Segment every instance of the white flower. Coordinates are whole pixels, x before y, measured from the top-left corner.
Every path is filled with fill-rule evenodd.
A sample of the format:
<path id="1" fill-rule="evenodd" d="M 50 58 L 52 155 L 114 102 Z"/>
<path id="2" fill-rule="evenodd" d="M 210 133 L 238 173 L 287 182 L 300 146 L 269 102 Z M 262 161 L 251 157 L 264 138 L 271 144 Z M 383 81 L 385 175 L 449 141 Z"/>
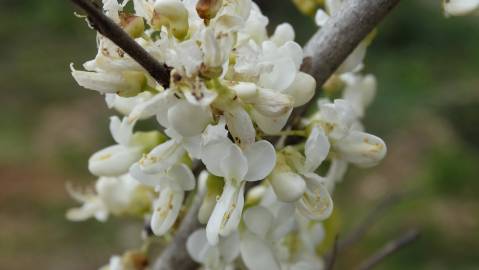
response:
<path id="1" fill-rule="evenodd" d="M 287 163 L 295 165 L 293 169 L 288 166 L 285 170 L 280 166 L 271 176 L 271 183 L 274 190 L 279 199 L 286 202 L 297 202 L 297 207 L 299 211 L 310 219 L 319 220 L 323 220 L 329 217 L 332 212 L 333 204 L 331 197 L 328 191 L 325 179 L 315 173 L 317 169 L 326 158 L 329 152 L 330 144 L 328 139 L 321 128 L 314 127 L 305 144 L 305 158 L 298 154 L 290 153 L 283 153 L 286 155 Z"/>
<path id="2" fill-rule="evenodd" d="M 252 207 L 244 212 L 243 219 L 247 228 L 241 234 L 240 248 L 241 252 L 241 256 L 246 266 L 251 270 L 272 269 L 282 269 L 277 245 L 281 244 L 280 240 L 294 228 L 294 208 L 289 205 L 282 205 L 275 215 L 266 208 L 259 206 Z"/>
<path id="3" fill-rule="evenodd" d="M 69 192 L 72 197 L 84 204 L 79 208 L 70 209 L 67 213 L 67 218 L 73 221 L 82 221 L 87 219 L 93 217 L 100 221 L 106 221 L 110 213 L 115 215 L 130 214 L 141 215 L 147 208 L 152 199 L 150 196 L 151 192 L 145 188 L 128 174 L 117 177 L 100 177 L 96 183 L 94 193 L 80 192 L 74 190 L 69 186 L 67 186 Z"/>
<path id="4" fill-rule="evenodd" d="M 446 14 L 446 15 L 451 16 L 459 16 L 466 15 L 472 12 L 473 12 L 479 8 L 479 0 L 443 0 L 443 7 Z"/>
<path id="5" fill-rule="evenodd" d="M 202 264 L 206 270 L 235 270 L 233 263 L 239 254 L 239 235 L 235 232 L 226 237 L 221 237 L 219 240 L 217 245 L 212 245 L 208 242 L 205 229 L 198 229 L 189 236 L 186 244 L 187 250 L 191 257 L 197 262 Z"/>
<path id="6" fill-rule="evenodd" d="M 219 236 L 227 236 L 236 229 L 240 221 L 242 211 L 244 202 L 244 189 L 245 181 L 255 181 L 263 179 L 270 173 L 274 166 L 276 157 L 274 148 L 268 141 L 259 141 L 249 145 L 243 150 L 225 137 L 215 140 L 211 140 L 203 147 L 202 156 L 202 160 L 209 172 L 214 175 L 224 177 L 225 183 L 222 194 L 218 201 L 208 222 L 206 229 L 209 242 L 214 245 L 218 242 Z"/>
<path id="7" fill-rule="evenodd" d="M 139 160 L 143 151 L 143 146 L 135 143 L 133 139 L 133 129 L 134 123 L 129 123 L 126 117 L 122 121 L 117 117 L 110 117 L 110 130 L 113 137 L 117 144 L 106 148 L 97 152 L 91 156 L 88 163 L 88 167 L 91 173 L 98 176 L 118 176 L 127 172 L 130 166 L 134 163 Z"/>
<path id="8" fill-rule="evenodd" d="M 351 106 L 355 114 L 359 117 L 363 117 L 366 109 L 371 103 L 375 97 L 377 84 L 374 75 L 369 75 L 363 76 L 352 73 L 346 73 L 341 75 L 341 79 L 346 83 L 346 87 L 343 92 L 343 97 Z"/>

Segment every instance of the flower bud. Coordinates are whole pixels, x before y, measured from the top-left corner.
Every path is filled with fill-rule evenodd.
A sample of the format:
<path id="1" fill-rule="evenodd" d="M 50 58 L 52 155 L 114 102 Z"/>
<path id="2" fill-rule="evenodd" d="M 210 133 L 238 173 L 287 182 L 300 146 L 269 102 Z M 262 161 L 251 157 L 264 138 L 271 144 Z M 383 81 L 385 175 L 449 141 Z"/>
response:
<path id="1" fill-rule="evenodd" d="M 145 29 L 144 21 L 142 17 L 136 16 L 129 14 L 125 13 L 121 13 L 120 16 L 120 25 L 126 33 L 127 32 L 132 38 L 136 38 L 140 37 L 143 33 Z"/>
<path id="2" fill-rule="evenodd" d="M 301 198 L 306 190 L 306 185 L 304 179 L 299 175 L 295 173 L 291 172 L 274 172 L 270 177 L 271 184 L 275 193 L 279 200 L 286 202 L 294 202 Z"/>
<path id="3" fill-rule="evenodd" d="M 295 33 L 293 27 L 288 23 L 282 23 L 276 27 L 275 31 L 271 39 L 278 47 L 280 47 L 289 41 L 294 41 L 295 37 Z"/>
<path id="4" fill-rule="evenodd" d="M 176 38 L 180 40 L 184 39 L 188 32 L 189 27 L 188 18 L 188 12 L 182 2 L 178 0 L 157 0 L 155 3 L 154 14 L 151 23 L 155 28 L 160 29 L 162 25 L 168 27 L 171 32 Z"/>
<path id="5" fill-rule="evenodd" d="M 208 24 L 209 20 L 213 19 L 215 17 L 222 6 L 222 0 L 199 0 L 196 6 L 196 10 L 200 18 L 202 18 L 205 22 L 205 24 Z"/>
<path id="6" fill-rule="evenodd" d="M 273 117 L 277 117 L 285 114 L 289 112 L 293 107 L 293 101 L 291 97 L 287 95 L 268 89 L 259 88 L 258 95 L 256 99 L 252 103 L 255 109 L 263 115 Z"/>
<path id="7" fill-rule="evenodd" d="M 142 152 L 141 147 L 128 147 L 121 145 L 113 145 L 97 152 L 91 156 L 88 162 L 88 167 L 90 172 L 95 175 L 100 176 L 117 176 L 126 173 L 132 164 L 140 159 Z"/>
<path id="8" fill-rule="evenodd" d="M 286 90 L 282 91 L 282 93 L 289 95 L 293 98 L 294 102 L 294 107 L 302 106 L 312 99 L 314 95 L 316 86 L 316 82 L 314 78 L 308 74 L 302 72 L 298 72 L 293 82 Z"/>

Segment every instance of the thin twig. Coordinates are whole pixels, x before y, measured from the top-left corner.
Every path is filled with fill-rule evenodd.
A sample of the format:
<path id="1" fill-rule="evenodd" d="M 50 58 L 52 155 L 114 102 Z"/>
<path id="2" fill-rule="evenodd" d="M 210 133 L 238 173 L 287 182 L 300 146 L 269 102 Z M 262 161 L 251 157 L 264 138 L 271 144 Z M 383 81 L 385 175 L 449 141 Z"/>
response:
<path id="1" fill-rule="evenodd" d="M 420 235 L 419 231 L 415 229 L 411 229 L 405 233 L 395 240 L 391 241 L 381 248 L 378 252 L 374 254 L 364 262 L 360 264 L 358 270 L 369 270 L 373 269 L 376 265 L 382 261 L 387 257 L 397 252 L 401 249 L 412 243 L 418 239 Z"/>
<path id="2" fill-rule="evenodd" d="M 339 235 L 336 235 L 333 246 L 331 256 L 326 259 L 326 266 L 325 270 L 333 270 L 334 268 L 338 253 L 338 241 Z"/>
<path id="3" fill-rule="evenodd" d="M 87 13 L 88 18 L 92 24 L 92 25 L 98 32 L 112 41 L 140 65 L 160 84 L 166 88 L 169 86 L 170 76 L 168 69 L 154 58 L 132 38 L 115 23 L 109 18 L 89 0 L 70 0 Z"/>
<path id="4" fill-rule="evenodd" d="M 371 210 L 363 221 L 355 228 L 342 239 L 339 240 L 338 245 L 338 252 L 342 252 L 356 243 L 361 240 L 374 225 L 383 217 L 385 212 L 391 208 L 394 205 L 399 202 L 403 195 L 393 195 L 386 198 L 381 201 Z"/>

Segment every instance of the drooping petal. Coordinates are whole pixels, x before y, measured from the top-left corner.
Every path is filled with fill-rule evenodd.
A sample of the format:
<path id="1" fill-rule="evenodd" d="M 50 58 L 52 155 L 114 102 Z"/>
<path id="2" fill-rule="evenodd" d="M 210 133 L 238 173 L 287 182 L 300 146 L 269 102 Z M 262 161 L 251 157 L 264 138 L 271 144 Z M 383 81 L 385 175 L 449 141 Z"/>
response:
<path id="1" fill-rule="evenodd" d="M 305 216 L 310 219 L 321 221 L 326 219 L 332 214 L 333 208 L 333 202 L 327 188 L 322 181 L 318 181 L 319 176 L 312 174 L 305 175 L 307 182 L 308 188 L 303 196 L 298 203 L 298 208 L 299 212 Z"/>
<path id="2" fill-rule="evenodd" d="M 154 202 L 152 218 L 151 219 L 151 228 L 155 235 L 162 235 L 166 233 L 171 227 L 175 222 L 181 208 L 184 196 L 184 192 L 176 192 L 172 190 L 168 187 L 164 187 L 160 192 L 159 198 Z"/>
<path id="3" fill-rule="evenodd" d="M 241 215 L 244 204 L 244 183 L 239 186 L 235 186 L 227 182 L 224 187 L 223 192 L 215 207 L 206 227 L 207 236 L 208 242 L 212 245 L 216 245 L 219 240 L 219 235 L 223 236 L 227 236 L 235 230 L 236 230 L 241 219 Z"/>
<path id="4" fill-rule="evenodd" d="M 276 153 L 274 148 L 270 142 L 262 140 L 248 146 L 244 149 L 243 153 L 247 160 L 248 166 L 248 171 L 245 177 L 245 180 L 250 181 L 255 181 L 260 180 L 266 178 L 270 174 L 274 167 L 276 162 Z"/>
<path id="5" fill-rule="evenodd" d="M 243 261 L 248 268 L 252 270 L 262 270 L 266 269 L 271 270 L 279 270 L 280 266 L 278 261 L 273 252 L 272 247 L 263 240 L 252 234 L 248 233 L 244 233 L 241 240 L 240 245 L 241 254 Z"/>
<path id="6" fill-rule="evenodd" d="M 243 219 L 247 227 L 250 231 L 258 236 L 263 239 L 265 239 L 266 235 L 270 229 L 273 224 L 273 216 L 270 211 L 265 208 L 261 206 L 256 206 L 246 210 L 243 216 Z"/>
<path id="7" fill-rule="evenodd" d="M 97 152 L 91 156 L 88 162 L 88 167 L 90 172 L 95 175 L 100 176 L 118 176 L 128 172 L 129 167 L 134 163 L 140 159 L 143 150 L 139 147 L 126 147 L 122 145 L 113 145 Z"/>
<path id="8" fill-rule="evenodd" d="M 306 159 L 305 160 L 304 171 L 309 172 L 314 172 L 321 164 L 326 158 L 329 152 L 330 146 L 329 141 L 322 128 L 315 126 L 312 130 L 306 142 L 305 147 L 305 155 Z"/>
<path id="9" fill-rule="evenodd" d="M 155 96 L 143 103 L 136 106 L 129 116 L 129 121 L 132 122 L 138 119 L 145 118 L 157 115 L 157 119 L 160 124 L 164 127 L 169 127 L 167 116 L 168 114 L 168 110 L 178 102 L 179 98 L 171 90 L 167 90 L 155 95 Z"/>
<path id="10" fill-rule="evenodd" d="M 349 135 L 337 143 L 337 148 L 341 154 L 341 157 L 354 164 L 363 167 L 370 167 L 375 165 L 381 161 L 384 157 L 387 151 L 386 146 L 383 140 L 378 137 L 364 132 L 356 131 L 352 131 Z"/>

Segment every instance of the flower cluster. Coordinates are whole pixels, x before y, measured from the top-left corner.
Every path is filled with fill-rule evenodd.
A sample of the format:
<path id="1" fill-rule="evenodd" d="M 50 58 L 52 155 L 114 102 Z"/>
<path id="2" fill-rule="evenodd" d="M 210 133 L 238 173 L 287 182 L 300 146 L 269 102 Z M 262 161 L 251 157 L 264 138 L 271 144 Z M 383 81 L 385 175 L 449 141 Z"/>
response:
<path id="1" fill-rule="evenodd" d="M 162 86 L 128 55 L 111 41 L 99 34 L 97 39 L 98 53 L 94 59 L 83 64 L 84 70 L 77 70 L 72 66 L 72 74 L 79 85 L 104 95 L 108 106 L 121 114 L 122 118 L 115 116 L 110 119 L 110 130 L 115 143 L 90 156 L 88 167 L 92 174 L 99 177 L 93 192 L 71 192 L 84 206 L 68 211 L 68 219 L 82 220 L 92 217 L 104 222 L 109 214 L 120 215 L 147 216 L 153 233 L 159 236 L 172 232 L 185 204 L 185 194 L 194 190 L 204 195 L 198 218 L 207 226 L 191 234 L 187 244 L 190 255 L 207 269 L 234 269 L 239 257 L 249 269 L 320 269 L 322 262 L 315 249 L 323 240 L 324 231 L 321 222 L 329 217 L 333 210 L 332 193 L 337 182 L 341 180 L 349 164 L 365 167 L 376 165 L 386 154 L 386 146 L 381 139 L 364 131 L 361 119 L 375 95 L 376 83 L 373 75 L 361 75 L 362 63 L 371 37 L 362 42 L 325 86 L 326 92 L 340 93 L 340 99 L 321 98 L 317 102 L 316 112 L 302 121 L 297 130 L 284 129 L 293 109 L 311 102 L 316 89 L 315 78 L 299 70 L 304 58 L 302 48 L 294 41 L 295 32 L 288 23 L 278 25 L 271 37 L 267 33 L 268 20 L 252 0 L 135 0 L 131 1 L 103 0 L 104 13 L 119 25 L 140 45 L 170 71 L 169 87 Z M 342 1 L 326 1 L 325 9 L 317 10 L 316 21 L 320 27 L 336 12 Z M 290 135 L 304 137 L 307 141 L 276 148 L 267 138 Z M 158 130 L 137 131 L 136 123 L 154 118 L 159 125 Z M 113 256 L 108 269 L 128 269 L 125 256 Z M 193 164 L 203 164 L 206 169 L 198 178 L 192 173 Z"/>

